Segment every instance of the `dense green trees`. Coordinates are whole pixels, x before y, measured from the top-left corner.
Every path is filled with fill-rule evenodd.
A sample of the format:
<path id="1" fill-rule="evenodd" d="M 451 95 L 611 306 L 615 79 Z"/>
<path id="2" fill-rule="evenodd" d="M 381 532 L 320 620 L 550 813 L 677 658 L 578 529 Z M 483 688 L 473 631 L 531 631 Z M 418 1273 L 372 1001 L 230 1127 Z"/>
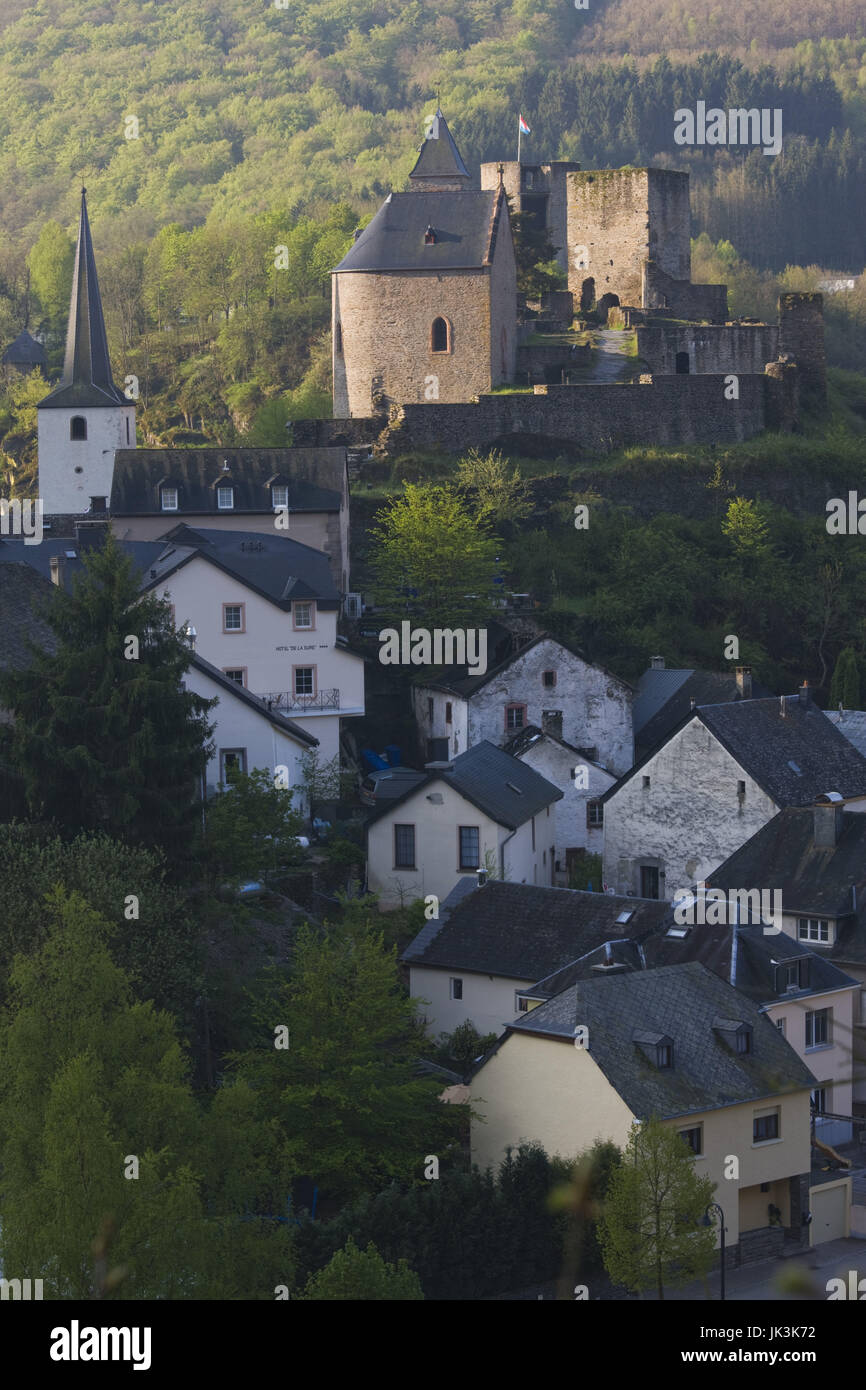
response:
<path id="1" fill-rule="evenodd" d="M 151 595 L 143 595 L 131 563 L 109 535 L 104 546 L 83 551 L 83 571 L 73 579 L 72 592 L 55 589 L 44 613 L 56 636 L 57 652 L 39 651 L 27 670 L 7 672 L 0 679 L 0 700 L 14 715 L 13 725 L 3 727 L 3 750 L 8 760 L 20 773 L 33 817 L 77 829 L 108 830 L 131 842 L 162 848 L 171 859 L 185 855 L 196 829 L 210 730 L 206 717 L 209 702 L 185 690 L 181 681 L 190 661 L 189 649 L 173 629 L 167 605 Z"/>

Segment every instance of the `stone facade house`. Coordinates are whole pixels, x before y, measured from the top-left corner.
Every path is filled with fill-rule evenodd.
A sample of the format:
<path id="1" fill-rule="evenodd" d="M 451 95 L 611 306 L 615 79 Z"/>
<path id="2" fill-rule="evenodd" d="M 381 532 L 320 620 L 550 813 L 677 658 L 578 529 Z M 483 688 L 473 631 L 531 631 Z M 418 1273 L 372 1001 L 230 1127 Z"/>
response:
<path id="1" fill-rule="evenodd" d="M 484 738 L 503 747 L 510 739 L 532 725 L 559 738 L 600 767 L 620 776 L 633 762 L 632 688 L 625 682 L 550 636 L 542 634 L 481 676 L 468 676 L 458 667 L 420 678 L 413 689 L 415 718 L 422 749 L 428 757 L 455 756 Z"/>
<path id="2" fill-rule="evenodd" d="M 641 760 L 602 797 L 605 827 L 604 880 L 615 892 L 670 899 L 699 880 L 704 879 L 786 806 L 809 805 L 830 786 L 849 796 L 866 792 L 866 759 L 845 739 L 813 702 L 807 685 L 796 696 L 697 706 L 665 740 Z"/>
<path id="3" fill-rule="evenodd" d="M 850 1228 L 850 1178 L 843 1177 L 832 1185 L 839 1195 L 830 1201 L 830 1188 L 811 1185 L 810 1098 L 816 1078 L 757 1005 L 697 961 L 646 971 L 616 974 L 575 984 L 512 1023 L 470 1080 L 472 1162 L 483 1168 L 500 1163 L 507 1147 L 537 1140 L 550 1153 L 572 1158 L 600 1139 L 626 1145 L 632 1123 L 657 1115 L 692 1148 L 696 1172 L 711 1179 L 724 1214 L 731 1263 L 767 1258 L 821 1239 L 847 1235 Z M 727 1157 L 733 1153 L 740 1160 L 734 1177 Z M 576 1029 L 582 1028 L 583 1045 L 576 1045 Z"/>
<path id="4" fill-rule="evenodd" d="M 550 884 L 555 864 L 555 820 L 550 811 L 563 793 L 536 772 L 484 740 L 451 761 L 428 765 L 426 778 L 373 812 L 367 826 L 368 887 L 386 908 L 432 895 L 437 908 L 465 875 L 476 881 L 479 870 L 491 872 L 504 879 L 523 883 Z"/>
<path id="5" fill-rule="evenodd" d="M 563 796 L 556 806 L 556 883 L 567 888 L 572 870 L 578 870 L 584 855 L 602 853 L 604 836 L 602 796 L 616 781 L 615 775 L 558 736 L 548 725 L 546 732 L 533 725 L 529 725 L 506 742 L 504 750 L 533 768 L 562 790 Z M 601 890 L 600 875 L 591 887 Z"/>

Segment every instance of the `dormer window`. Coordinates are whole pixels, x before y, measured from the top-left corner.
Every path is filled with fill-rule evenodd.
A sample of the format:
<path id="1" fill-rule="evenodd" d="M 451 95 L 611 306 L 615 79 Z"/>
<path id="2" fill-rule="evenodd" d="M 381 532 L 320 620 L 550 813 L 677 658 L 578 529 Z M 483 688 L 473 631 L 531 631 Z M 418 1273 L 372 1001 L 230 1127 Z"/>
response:
<path id="1" fill-rule="evenodd" d="M 287 484 L 277 484 L 272 486 L 271 490 L 272 498 L 272 505 L 275 510 L 280 509 L 287 509 L 289 504 L 288 496 L 289 490 Z"/>
<path id="2" fill-rule="evenodd" d="M 88 437 L 87 424 L 85 417 L 79 416 L 73 416 L 70 422 L 70 440 L 77 441 L 86 441 Z"/>
<path id="3" fill-rule="evenodd" d="M 217 506 L 219 510 L 232 510 L 234 506 L 234 490 L 232 486 L 222 485 L 217 487 L 216 491 L 217 497 Z"/>
<path id="4" fill-rule="evenodd" d="M 789 990 L 807 988 L 809 983 L 809 957 L 802 957 L 792 960 L 787 960 L 777 964 L 776 969 L 776 987 L 777 993 L 784 993 Z"/>
<path id="5" fill-rule="evenodd" d="M 671 1036 L 637 1030 L 633 1035 L 633 1040 L 640 1049 L 646 1059 L 659 1070 L 672 1069 L 674 1064 L 674 1041 Z"/>
<path id="6" fill-rule="evenodd" d="M 160 490 L 161 509 L 164 511 L 174 511 L 178 510 L 178 490 L 176 486 L 163 486 Z"/>
<path id="7" fill-rule="evenodd" d="M 738 1055 L 749 1055 L 752 1051 L 752 1026 L 740 1020 L 721 1018 L 715 1018 L 712 1025 L 713 1029 L 727 1045 L 731 1047 Z"/>
<path id="8" fill-rule="evenodd" d="M 431 245 L 436 244 L 437 239 L 435 230 L 429 223 L 426 229 L 424 239 L 426 245 Z"/>

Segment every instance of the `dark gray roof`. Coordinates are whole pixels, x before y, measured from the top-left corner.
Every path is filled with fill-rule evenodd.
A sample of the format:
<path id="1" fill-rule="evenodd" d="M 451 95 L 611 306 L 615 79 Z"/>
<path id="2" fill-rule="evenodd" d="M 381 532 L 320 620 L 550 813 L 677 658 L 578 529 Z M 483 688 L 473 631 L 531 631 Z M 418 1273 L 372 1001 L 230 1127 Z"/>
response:
<path id="1" fill-rule="evenodd" d="M 448 127 L 441 108 L 437 107 L 435 115 L 429 126 L 429 133 L 420 149 L 419 156 L 410 174 L 410 179 L 430 178 L 435 179 L 464 179 L 469 180 L 470 176 Z"/>
<path id="2" fill-rule="evenodd" d="M 660 744 L 692 707 L 692 701 L 698 706 L 731 702 L 742 699 L 734 673 L 683 669 L 677 670 L 651 669 L 644 672 L 639 681 L 633 708 L 636 751 L 639 756 Z M 770 697 L 773 692 L 753 681 L 753 698 Z"/>
<path id="3" fill-rule="evenodd" d="M 339 512 L 346 466 L 345 448 L 208 448 L 204 449 L 124 449 L 116 451 L 110 506 L 113 516 L 164 515 L 168 526 L 173 514 L 162 512 L 159 491 L 162 482 L 178 488 L 178 513 L 227 514 L 217 509 L 216 487 L 219 483 L 234 487 L 233 515 L 272 513 L 271 484 L 288 485 L 289 511 Z M 285 539 L 287 531 L 280 531 L 279 536 Z"/>
<path id="4" fill-rule="evenodd" d="M 457 269 L 477 269 L 490 265 L 493 259 L 496 231 L 503 215 L 504 195 L 497 190 L 477 191 L 422 191 L 390 195 L 336 268 L 335 273 L 421 270 L 436 273 Z M 427 226 L 432 226 L 436 235 L 435 244 L 424 244 Z"/>
<path id="5" fill-rule="evenodd" d="M 39 403 L 38 409 L 128 405 L 130 401 L 113 383 L 85 195 L 82 189 L 78 240 L 76 248 L 63 374 L 57 387 Z"/>
<path id="6" fill-rule="evenodd" d="M 2 363 L 13 365 L 44 366 L 47 360 L 44 347 L 27 330 L 23 330 L 6 349 L 2 356 Z"/>
<path id="7" fill-rule="evenodd" d="M 172 530 L 170 540 L 164 540 L 159 554 L 144 573 L 144 588 L 155 587 L 182 566 L 199 557 L 241 580 L 244 584 L 276 605 L 288 610 L 295 599 L 315 599 L 322 610 L 337 610 L 341 600 L 332 580 L 328 555 L 277 534 L 193 528 L 182 524 Z"/>
<path id="8" fill-rule="evenodd" d="M 191 665 L 210 678 L 225 691 L 257 712 L 275 727 L 296 740 L 310 747 L 318 746 L 319 740 L 296 723 L 269 707 L 266 701 L 230 679 L 218 668 L 194 653 L 191 658 Z"/>
<path id="9" fill-rule="evenodd" d="M 839 791 L 845 798 L 866 793 L 866 760 L 813 702 L 797 695 L 700 706 L 686 713 L 667 738 L 672 738 L 694 718 L 701 721 L 760 787 L 779 807 L 810 804 L 827 790 Z M 659 748 L 651 748 L 602 798 L 605 802 L 615 796 L 623 785 L 638 773 Z"/>
<path id="10" fill-rule="evenodd" d="M 407 963 L 440 968 L 448 967 L 530 981 L 539 980 L 610 941 L 639 940 L 655 929 L 671 908 L 664 902 L 490 880 L 479 888 L 472 879 L 459 896 L 450 895 L 440 907 L 440 920 L 427 923 L 402 956 Z M 617 917 L 626 912 L 631 914 L 627 923 L 617 923 Z"/>
<path id="11" fill-rule="evenodd" d="M 502 746 L 504 751 L 515 757 L 519 758 L 541 739 L 548 740 L 569 753 L 577 756 L 601 770 L 607 772 L 603 765 L 588 757 L 585 751 L 559 737 L 550 731 L 545 731 L 534 725 L 527 725 L 507 740 Z"/>
<path id="12" fill-rule="evenodd" d="M 55 588 L 24 561 L 0 564 L 0 670 L 24 670 L 32 664 L 34 649 L 54 653 L 57 649 L 57 637 L 42 615 L 44 609 L 56 592 Z"/>
<path id="13" fill-rule="evenodd" d="M 866 712 L 850 710 L 827 710 L 827 716 L 830 720 L 839 730 L 862 754 L 866 755 Z"/>
<path id="14" fill-rule="evenodd" d="M 389 800 L 369 816 L 368 825 L 391 812 L 411 796 L 440 780 L 458 792 L 496 823 L 514 830 L 563 796 L 563 792 L 523 762 L 505 753 L 488 741 L 483 740 L 450 762 L 439 767 L 428 767 L 426 778 L 398 797 Z"/>
<path id="15" fill-rule="evenodd" d="M 643 972 L 613 974 L 602 979 L 580 982 L 534 1009 L 507 1030 L 506 1036 L 531 1033 L 573 1040 L 576 1026 L 589 1027 L 589 1054 L 632 1112 L 642 1121 L 655 1114 L 663 1118 L 673 1118 L 813 1087 L 816 1079 L 757 1005 L 696 961 Z M 659 1070 L 635 1041 L 636 1032 L 671 1037 L 674 1046 L 673 1067 Z M 713 1025 L 721 1019 L 746 1023 L 752 1027 L 752 1051 L 740 1055 Z"/>
<path id="16" fill-rule="evenodd" d="M 814 950 L 784 933 L 765 935 L 761 925 L 738 926 L 735 977 L 731 982 L 731 964 L 734 930 L 732 925 L 697 924 L 688 928 L 686 937 L 672 937 L 662 930 L 643 943 L 646 965 L 650 968 L 698 960 L 721 978 L 733 983 L 736 989 L 759 1004 L 768 1005 L 782 999 L 799 998 L 830 990 L 856 986 L 857 982 L 835 965 L 819 950 Z M 783 985 L 774 963 L 805 957 L 808 961 L 808 979 L 800 990 L 790 992 Z"/>

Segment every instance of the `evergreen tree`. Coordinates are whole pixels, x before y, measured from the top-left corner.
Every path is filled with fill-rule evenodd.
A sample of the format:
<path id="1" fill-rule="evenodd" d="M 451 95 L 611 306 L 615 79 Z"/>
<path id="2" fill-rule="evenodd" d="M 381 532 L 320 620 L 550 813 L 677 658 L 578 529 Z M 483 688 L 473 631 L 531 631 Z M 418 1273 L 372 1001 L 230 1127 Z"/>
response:
<path id="1" fill-rule="evenodd" d="M 860 678 L 858 662 L 855 650 L 849 646 L 840 651 L 832 676 L 830 692 L 830 706 L 836 710 L 840 705 L 847 710 L 856 710 L 860 708 Z"/>
<path id="2" fill-rule="evenodd" d="M 517 213 L 513 209 L 509 198 L 509 210 L 517 269 L 517 290 L 528 298 L 535 299 L 545 292 L 561 288 L 565 285 L 568 276 L 559 268 L 556 258 L 556 248 L 544 223 L 534 212 Z"/>
<path id="3" fill-rule="evenodd" d="M 143 595 L 130 562 L 109 533 L 103 546 L 83 552 L 83 572 L 73 579 L 72 593 L 56 590 L 44 614 L 57 638 L 56 652 L 38 651 L 28 669 L 0 674 L 0 702 L 14 715 L 14 724 L 3 731 L 7 759 L 21 771 L 31 814 L 72 830 L 104 830 L 126 840 L 160 847 L 174 860 L 185 853 L 195 832 L 210 732 L 205 713 L 213 703 L 183 689 L 182 678 L 190 663 L 190 650 L 173 629 L 167 604 L 151 595 Z"/>
<path id="4" fill-rule="evenodd" d="M 714 1231 L 700 1224 L 715 1190 L 711 1179 L 696 1175 L 692 1152 L 676 1132 L 654 1117 L 644 1124 L 634 1123 L 621 1165 L 613 1172 L 598 1232 L 607 1271 L 613 1281 L 637 1292 L 654 1287 L 663 1300 L 665 1282 L 678 1287 L 706 1274 L 714 1261 Z"/>
<path id="5" fill-rule="evenodd" d="M 359 1250 L 350 1236 L 344 1248 L 336 1252 L 324 1269 L 310 1279 L 299 1297 L 303 1300 L 332 1300 L 423 1301 L 423 1295 L 418 1277 L 402 1259 L 395 1265 L 386 1264 L 373 1244 L 369 1243 L 364 1251 Z"/>

